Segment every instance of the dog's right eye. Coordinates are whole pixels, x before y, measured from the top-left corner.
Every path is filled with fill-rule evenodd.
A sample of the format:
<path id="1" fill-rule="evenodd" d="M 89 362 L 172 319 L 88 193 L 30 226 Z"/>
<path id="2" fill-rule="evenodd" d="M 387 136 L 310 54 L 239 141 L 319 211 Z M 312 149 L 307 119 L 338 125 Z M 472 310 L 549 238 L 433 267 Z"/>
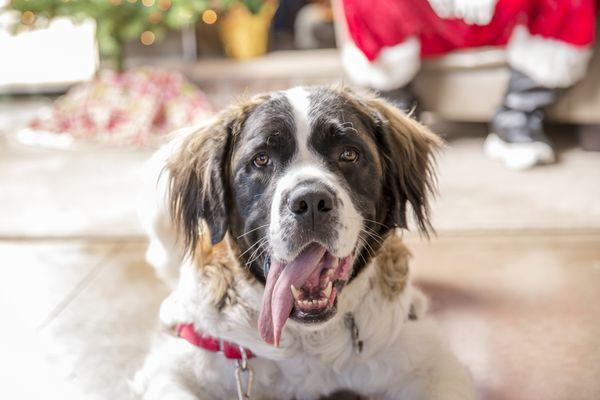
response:
<path id="1" fill-rule="evenodd" d="M 272 165 L 272 161 L 268 154 L 265 152 L 256 155 L 253 161 L 253 163 L 255 166 L 260 168 Z"/>

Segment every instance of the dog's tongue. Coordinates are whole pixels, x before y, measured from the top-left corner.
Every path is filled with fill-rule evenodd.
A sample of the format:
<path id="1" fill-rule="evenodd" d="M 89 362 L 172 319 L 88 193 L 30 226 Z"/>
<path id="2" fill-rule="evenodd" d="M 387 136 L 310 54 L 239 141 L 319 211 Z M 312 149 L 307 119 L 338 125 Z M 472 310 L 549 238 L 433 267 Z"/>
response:
<path id="1" fill-rule="evenodd" d="M 259 332 L 262 339 L 268 343 L 278 346 L 280 335 L 284 325 L 290 314 L 294 303 L 290 287 L 292 285 L 298 288 L 302 287 L 311 274 L 320 266 L 319 262 L 325 253 L 325 249 L 321 246 L 315 243 L 308 246 L 293 260 L 287 264 L 277 260 L 272 260 L 271 266 L 267 277 L 259 319 Z"/>

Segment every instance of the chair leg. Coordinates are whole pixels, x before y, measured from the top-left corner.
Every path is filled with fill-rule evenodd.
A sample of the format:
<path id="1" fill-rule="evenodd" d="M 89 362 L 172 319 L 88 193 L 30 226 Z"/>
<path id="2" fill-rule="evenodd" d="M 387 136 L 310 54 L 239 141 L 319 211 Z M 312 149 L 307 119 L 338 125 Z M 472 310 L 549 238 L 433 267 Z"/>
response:
<path id="1" fill-rule="evenodd" d="M 583 150 L 588 151 L 600 151 L 600 124 L 593 124 L 591 125 L 580 125 L 578 132 L 578 138 L 580 146 Z"/>

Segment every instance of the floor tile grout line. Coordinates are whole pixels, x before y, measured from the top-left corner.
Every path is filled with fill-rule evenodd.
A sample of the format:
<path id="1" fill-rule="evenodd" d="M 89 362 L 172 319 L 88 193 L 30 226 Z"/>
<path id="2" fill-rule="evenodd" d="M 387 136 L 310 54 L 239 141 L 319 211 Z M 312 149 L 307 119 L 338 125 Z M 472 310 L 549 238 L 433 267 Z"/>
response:
<path id="1" fill-rule="evenodd" d="M 91 271 L 83 277 L 75 287 L 70 291 L 66 295 L 47 315 L 36 329 L 38 332 L 42 330 L 46 327 L 68 307 L 71 303 L 74 300 L 85 290 L 106 267 L 109 263 L 109 261 L 121 252 L 125 248 L 126 244 L 122 243 L 116 243 L 111 246 L 106 254 L 93 266 Z"/>

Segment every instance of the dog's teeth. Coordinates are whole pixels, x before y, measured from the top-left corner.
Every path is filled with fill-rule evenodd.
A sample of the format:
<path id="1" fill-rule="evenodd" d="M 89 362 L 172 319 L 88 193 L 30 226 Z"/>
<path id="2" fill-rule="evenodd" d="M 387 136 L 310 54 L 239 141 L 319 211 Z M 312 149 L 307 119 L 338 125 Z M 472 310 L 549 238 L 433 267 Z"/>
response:
<path id="1" fill-rule="evenodd" d="M 323 291 L 324 295 L 326 299 L 329 299 L 330 296 L 332 291 L 332 285 L 333 285 L 331 281 L 329 281 L 327 285 Z"/>
<path id="2" fill-rule="evenodd" d="M 321 299 L 320 301 L 319 299 L 318 305 L 319 303 L 319 307 L 324 307 L 326 305 L 327 301 L 326 299 Z"/>
<path id="3" fill-rule="evenodd" d="M 299 300 L 300 292 L 299 288 L 298 290 L 294 285 L 291 285 L 291 291 L 295 300 Z"/>

